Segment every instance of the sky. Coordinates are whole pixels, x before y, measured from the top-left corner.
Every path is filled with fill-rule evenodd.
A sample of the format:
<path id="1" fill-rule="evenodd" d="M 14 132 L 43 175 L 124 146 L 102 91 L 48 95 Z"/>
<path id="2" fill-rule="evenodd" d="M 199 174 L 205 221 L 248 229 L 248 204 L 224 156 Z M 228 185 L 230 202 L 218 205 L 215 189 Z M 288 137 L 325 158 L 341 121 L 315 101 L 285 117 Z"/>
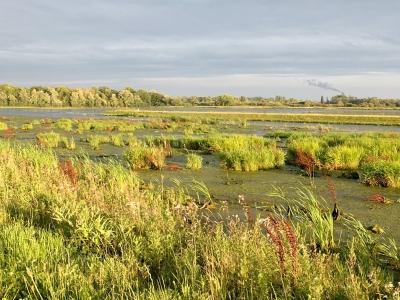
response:
<path id="1" fill-rule="evenodd" d="M 43 86 L 64 86 L 75 88 L 107 86 L 119 90 L 129 87 L 155 91 L 172 96 L 216 96 L 220 95 L 273 97 L 280 95 L 290 98 L 319 101 L 321 96 L 331 97 L 342 93 L 360 98 L 371 97 L 400 99 L 400 0 L 337 0 L 333 1 L 311 0 L 81 0 L 14 0 L 0 2 L 0 82 L 20 87 Z"/>

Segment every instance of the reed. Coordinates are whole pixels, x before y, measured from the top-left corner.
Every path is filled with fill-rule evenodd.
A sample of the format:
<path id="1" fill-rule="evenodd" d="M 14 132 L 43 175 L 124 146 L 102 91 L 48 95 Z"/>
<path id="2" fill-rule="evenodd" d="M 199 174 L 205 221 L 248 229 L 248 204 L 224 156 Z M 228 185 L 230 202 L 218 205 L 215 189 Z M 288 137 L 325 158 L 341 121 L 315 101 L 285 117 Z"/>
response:
<path id="1" fill-rule="evenodd" d="M 57 148 L 59 145 L 60 136 L 58 133 L 52 132 L 47 132 L 49 133 L 44 132 L 42 133 L 38 133 L 36 136 L 37 142 L 41 147 L 46 148 Z"/>
<path id="2" fill-rule="evenodd" d="M 31 123 L 24 123 L 23 125 L 22 123 L 21 129 L 24 130 L 32 130 L 33 128 L 33 124 Z"/>
<path id="3" fill-rule="evenodd" d="M 142 110 L 140 112 L 136 111 L 118 111 L 108 112 L 104 115 L 111 116 L 126 116 L 158 118 L 168 118 L 182 122 L 192 122 L 202 118 L 206 118 L 217 122 L 229 120 L 265 121 L 276 122 L 316 123 L 320 123 L 323 128 L 328 127 L 323 124 L 349 124 L 372 125 L 382 125 L 393 126 L 400 125 L 400 118 L 397 116 L 351 115 L 313 114 L 298 114 L 292 113 L 288 114 L 266 113 L 228 113 L 220 112 L 216 113 L 210 112 L 185 112 L 185 117 L 182 117 L 178 112 L 168 111 L 162 112 L 147 110 L 148 111 Z"/>
<path id="4" fill-rule="evenodd" d="M 203 157 L 199 155 L 193 153 L 189 153 L 187 156 L 187 158 L 186 167 L 191 170 L 198 170 L 202 168 Z"/>
<path id="5" fill-rule="evenodd" d="M 165 163 L 165 157 L 164 148 L 155 146 L 149 146 L 139 141 L 136 145 L 131 145 L 128 150 L 124 151 L 123 157 L 132 169 L 155 169 L 160 170 L 164 167 Z"/>
<path id="6" fill-rule="evenodd" d="M 0 130 L 7 130 L 8 128 L 8 127 L 7 123 L 3 122 L 0 122 Z"/>
<path id="7" fill-rule="evenodd" d="M 139 176 L 120 161 L 94 162 L 84 155 L 60 161 L 51 149 L 43 149 L 33 144 L 23 144 L 0 140 L 0 249 L 0 297 L 6 299 L 245 299 L 360 299 L 393 298 L 394 288 L 387 289 L 393 281 L 392 269 L 398 262 L 397 246 L 390 241 L 386 248 L 377 246 L 376 240 L 358 222 L 348 223 L 354 236 L 347 245 L 337 250 L 331 241 L 329 217 L 315 195 L 303 189 L 298 196 L 299 202 L 293 204 L 294 223 L 280 215 L 270 214 L 263 220 L 256 215 L 253 222 L 261 226 L 248 226 L 242 213 L 223 217 L 214 211 L 201 209 L 197 203 L 207 203 L 214 200 L 211 191 L 202 183 L 195 180 L 188 184 L 179 182 L 168 188 L 162 180 L 145 187 Z M 378 253 L 384 253 L 386 257 L 383 261 Z"/>
<path id="8" fill-rule="evenodd" d="M 372 162 L 364 163 L 360 170 L 360 181 L 366 185 L 388 187 L 400 187 L 400 161 L 392 162 L 384 160 L 377 160 Z"/>
<path id="9" fill-rule="evenodd" d="M 75 150 L 76 148 L 76 144 L 74 139 L 72 136 L 69 140 L 67 137 L 63 136 L 61 138 L 61 147 L 70 150 Z"/>

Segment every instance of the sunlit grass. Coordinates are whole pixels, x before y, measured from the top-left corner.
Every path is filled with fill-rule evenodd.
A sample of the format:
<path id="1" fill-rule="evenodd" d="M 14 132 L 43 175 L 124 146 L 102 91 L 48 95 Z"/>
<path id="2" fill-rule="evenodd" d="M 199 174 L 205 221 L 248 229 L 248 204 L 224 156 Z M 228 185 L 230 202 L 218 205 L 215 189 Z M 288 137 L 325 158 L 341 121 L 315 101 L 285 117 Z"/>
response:
<path id="1" fill-rule="evenodd" d="M 0 141 L 0 267 L 0 296 L 6 299 L 248 299 L 375 299 L 377 295 L 391 298 L 396 291 L 385 288 L 394 280 L 390 269 L 398 266 L 398 256 L 392 252 L 398 248 L 392 242 L 381 248 L 390 256 L 387 260 L 378 256 L 371 248 L 376 242 L 368 237 L 369 232 L 361 230 L 357 222 L 349 223 L 349 229 L 354 230 L 353 239 L 340 242 L 333 240 L 332 230 L 335 226 L 326 203 L 311 190 L 300 187 L 298 191 L 298 201 L 293 203 L 293 222 L 285 214 L 271 213 L 265 219 L 255 215 L 252 222 L 243 215 L 218 217 L 198 204 L 211 202 L 213 198 L 206 185 L 194 179 L 185 185 L 177 181 L 170 187 L 164 186 L 163 177 L 156 183 L 144 187 L 136 172 L 126 167 L 124 162 L 115 160 L 98 163 L 92 161 L 86 156 L 73 157 L 60 161 L 51 149 L 43 149 L 33 144 L 18 144 Z M 150 146 L 137 142 L 135 149 Z M 280 195 L 287 202 L 291 201 Z"/>

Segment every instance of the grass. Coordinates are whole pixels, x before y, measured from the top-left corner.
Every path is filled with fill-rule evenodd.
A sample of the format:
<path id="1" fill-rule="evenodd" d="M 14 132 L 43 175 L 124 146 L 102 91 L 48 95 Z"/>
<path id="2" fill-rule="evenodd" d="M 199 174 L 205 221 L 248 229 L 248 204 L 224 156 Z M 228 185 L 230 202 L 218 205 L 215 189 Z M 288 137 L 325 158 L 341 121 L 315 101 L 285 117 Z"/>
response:
<path id="1" fill-rule="evenodd" d="M 129 165 L 133 169 L 156 169 L 160 170 L 164 167 L 165 163 L 165 155 L 164 148 L 159 146 L 149 145 L 142 142 L 137 142 L 136 144 L 132 144 L 125 152 L 124 150 L 123 156 L 125 160 Z"/>
<path id="2" fill-rule="evenodd" d="M 52 132 L 45 133 L 47 132 L 42 133 L 38 133 L 36 136 L 38 144 L 42 147 L 47 148 L 57 148 L 59 145 L 60 136 L 59 134 L 52 131 Z"/>
<path id="3" fill-rule="evenodd" d="M 193 153 L 189 153 L 187 156 L 187 158 L 186 167 L 191 170 L 198 170 L 202 168 L 202 165 L 203 157 L 199 155 Z"/>
<path id="4" fill-rule="evenodd" d="M 76 148 L 76 144 L 74 139 L 72 136 L 69 140 L 67 137 L 63 136 L 61 138 L 61 147 L 70 150 L 75 150 Z"/>
<path id="5" fill-rule="evenodd" d="M 377 160 L 365 164 L 361 167 L 360 174 L 361 174 L 360 179 L 361 182 L 367 185 L 373 186 L 390 187 L 396 188 L 400 186 L 400 162 L 398 161 L 395 162 L 383 160 Z"/>
<path id="6" fill-rule="evenodd" d="M 210 112 L 185 112 L 185 117 L 180 117 L 177 112 L 173 112 L 165 111 L 163 112 L 147 110 L 149 111 L 140 110 L 142 111 L 117 111 L 105 113 L 108 116 L 131 116 L 141 118 L 147 117 L 156 118 L 169 118 L 172 120 L 179 120 L 182 122 L 195 122 L 204 118 L 211 120 L 215 123 L 228 120 L 237 120 L 241 122 L 256 121 L 283 122 L 310 123 L 333 124 L 347 124 L 370 125 L 377 125 L 396 126 L 400 125 L 400 117 L 396 116 L 359 115 L 343 115 L 321 114 L 298 114 L 254 113 L 232 113 L 220 112 L 216 113 Z"/>
<path id="7" fill-rule="evenodd" d="M 34 144 L 22 144 L 0 141 L 0 243 L 0 297 L 7 299 L 211 299 L 358 299 L 393 298 L 394 289 L 387 288 L 393 281 L 391 267 L 398 265 L 397 247 L 390 241 L 384 251 L 391 257 L 382 258 L 373 251 L 374 240 L 355 220 L 348 225 L 355 233 L 350 241 L 338 243 L 332 238 L 332 220 L 323 202 L 310 190 L 299 188 L 297 202 L 293 206 L 293 222 L 279 214 L 271 214 L 264 218 L 255 215 L 253 224 L 248 223 L 244 215 L 215 218 L 198 206 L 198 202 L 206 203 L 212 199 L 210 193 L 204 184 L 195 180 L 189 185 L 178 183 L 171 187 L 164 186 L 163 181 L 143 188 L 137 173 L 125 167 L 123 162 L 111 160 L 102 163 L 90 161 L 87 156 L 60 161 L 51 149 L 41 148 Z M 137 142 L 136 146 L 128 150 L 159 148 Z M 195 191 L 196 199 L 189 194 Z"/>

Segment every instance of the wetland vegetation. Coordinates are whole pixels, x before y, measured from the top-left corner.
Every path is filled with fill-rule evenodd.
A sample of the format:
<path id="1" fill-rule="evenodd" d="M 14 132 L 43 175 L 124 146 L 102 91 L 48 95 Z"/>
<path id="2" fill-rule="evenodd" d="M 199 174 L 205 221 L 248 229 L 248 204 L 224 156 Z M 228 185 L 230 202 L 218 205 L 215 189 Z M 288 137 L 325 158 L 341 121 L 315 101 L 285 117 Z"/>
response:
<path id="1" fill-rule="evenodd" d="M 394 299 L 400 298 L 398 234 L 387 214 L 397 206 L 400 169 L 400 136 L 397 132 L 356 134 L 332 132 L 327 121 L 315 126 L 304 126 L 300 124 L 298 128 L 273 128 L 266 126 L 255 135 L 251 117 L 234 116 L 184 115 L 160 113 L 156 115 L 101 119 L 81 118 L 30 118 L 14 116 L 3 117 L 0 124 L 0 241 L 1 247 L 0 294 L 3 298 L 106 299 L 120 298 L 145 299 Z M 343 182 L 350 184 L 355 191 L 363 190 L 366 196 L 363 201 L 346 203 L 341 189 Z M 258 190 L 263 189 L 258 198 L 247 187 L 246 177 L 259 180 Z M 294 184 L 284 185 L 278 174 L 287 172 L 297 179 Z M 359 207 L 375 216 L 367 224 Z M 268 174 L 279 179 L 273 184 L 266 181 Z"/>

